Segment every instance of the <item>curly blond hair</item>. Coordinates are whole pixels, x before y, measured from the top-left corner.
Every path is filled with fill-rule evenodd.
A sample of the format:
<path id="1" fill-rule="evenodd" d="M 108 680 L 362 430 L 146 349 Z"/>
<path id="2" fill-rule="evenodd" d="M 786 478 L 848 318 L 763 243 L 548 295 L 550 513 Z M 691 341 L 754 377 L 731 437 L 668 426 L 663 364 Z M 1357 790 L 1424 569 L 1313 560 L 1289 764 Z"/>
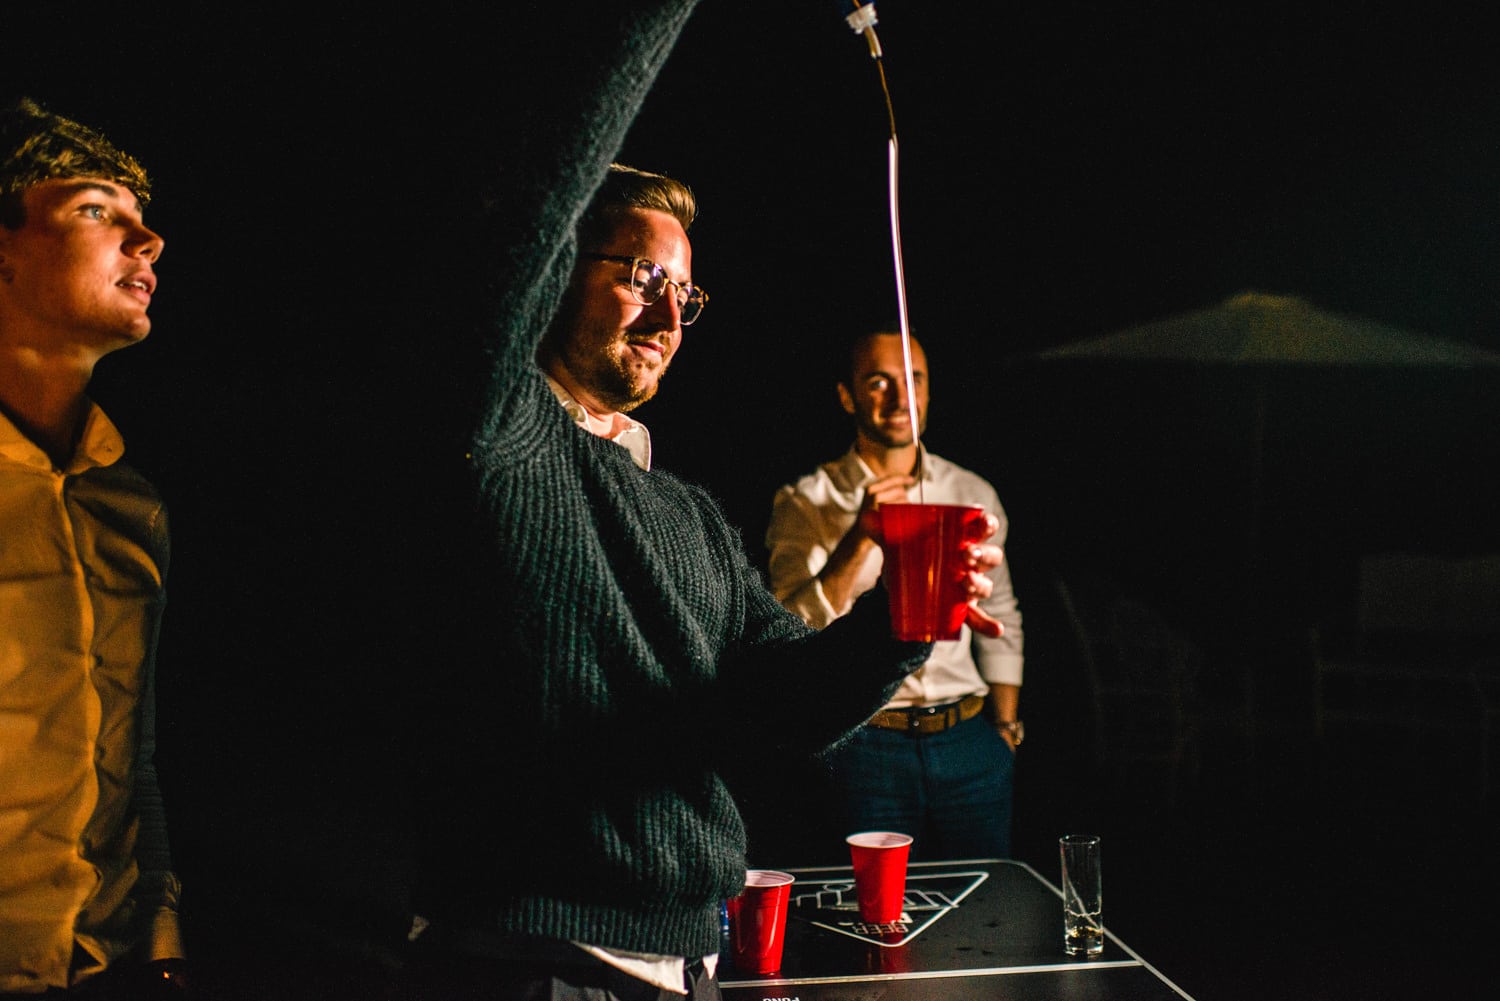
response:
<path id="1" fill-rule="evenodd" d="M 97 131 L 50 112 L 27 97 L 0 111 L 0 224 L 15 230 L 25 222 L 23 196 L 26 189 L 49 179 L 89 177 L 112 181 L 130 190 L 143 208 L 150 200 L 150 182 L 142 165 L 133 157 L 115 147 Z"/>

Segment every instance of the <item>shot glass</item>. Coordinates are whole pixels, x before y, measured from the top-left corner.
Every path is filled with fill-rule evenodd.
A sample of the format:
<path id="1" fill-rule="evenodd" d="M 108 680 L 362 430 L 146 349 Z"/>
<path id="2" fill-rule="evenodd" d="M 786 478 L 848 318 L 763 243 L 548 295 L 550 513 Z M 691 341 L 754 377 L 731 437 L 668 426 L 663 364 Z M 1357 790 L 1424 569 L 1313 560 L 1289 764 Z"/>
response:
<path id="1" fill-rule="evenodd" d="M 1102 920 L 1101 840 L 1096 835 L 1066 835 L 1060 838 L 1061 878 L 1063 897 L 1063 914 L 1064 950 L 1068 955 L 1093 957 L 1103 953 L 1104 931 Z"/>

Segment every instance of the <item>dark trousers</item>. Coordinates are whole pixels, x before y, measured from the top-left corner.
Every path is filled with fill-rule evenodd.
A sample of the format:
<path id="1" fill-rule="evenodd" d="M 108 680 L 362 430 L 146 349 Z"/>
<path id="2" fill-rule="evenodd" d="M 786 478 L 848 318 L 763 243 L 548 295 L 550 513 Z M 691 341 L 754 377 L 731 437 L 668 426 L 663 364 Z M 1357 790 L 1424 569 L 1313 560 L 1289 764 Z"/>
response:
<path id="1" fill-rule="evenodd" d="M 406 986 L 402 1001 L 683 1001 L 684 995 L 666 991 L 634 977 L 566 943 L 550 943 L 533 958 L 502 959 L 435 952 L 415 955 L 405 974 Z M 717 981 L 709 976 L 699 959 L 689 962 L 684 985 L 689 991 L 686 1001 L 722 1001 Z"/>
<path id="2" fill-rule="evenodd" d="M 846 834 L 866 830 L 890 830 L 913 835 L 912 857 L 916 859 L 1010 858 L 1014 753 L 982 714 L 939 733 L 921 737 L 867 725 L 831 756 L 833 781 Z"/>

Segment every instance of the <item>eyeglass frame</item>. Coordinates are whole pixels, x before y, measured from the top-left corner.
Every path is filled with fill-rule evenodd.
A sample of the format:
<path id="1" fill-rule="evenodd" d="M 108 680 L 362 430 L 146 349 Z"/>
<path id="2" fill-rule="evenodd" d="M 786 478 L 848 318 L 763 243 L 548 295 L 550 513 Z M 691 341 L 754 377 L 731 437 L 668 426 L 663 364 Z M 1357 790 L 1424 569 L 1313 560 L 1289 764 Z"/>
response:
<path id="1" fill-rule="evenodd" d="M 682 318 L 684 303 L 678 302 L 679 319 L 682 326 L 690 326 L 700 318 L 709 300 L 709 295 L 702 287 L 692 282 L 679 282 L 670 278 L 663 266 L 649 258 L 638 256 L 616 255 L 582 251 L 577 256 L 587 259 L 627 264 L 631 269 L 631 279 L 629 283 L 633 297 L 640 305 L 649 306 L 660 300 L 661 294 L 647 302 L 634 279 L 635 274 L 643 264 L 661 273 L 664 293 L 668 285 L 685 291 L 689 299 L 694 291 L 702 295 L 697 310 L 690 320 Z"/>

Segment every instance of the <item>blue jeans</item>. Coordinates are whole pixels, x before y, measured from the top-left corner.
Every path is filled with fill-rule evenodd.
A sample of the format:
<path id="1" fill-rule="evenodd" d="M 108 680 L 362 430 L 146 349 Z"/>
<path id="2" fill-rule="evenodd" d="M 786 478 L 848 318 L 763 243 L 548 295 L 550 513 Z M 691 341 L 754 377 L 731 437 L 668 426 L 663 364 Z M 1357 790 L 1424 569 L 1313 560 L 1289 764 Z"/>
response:
<path id="1" fill-rule="evenodd" d="M 1010 858 L 1014 753 L 982 714 L 936 734 L 921 737 L 867 725 L 829 757 L 844 833 L 868 830 L 889 830 L 913 835 L 912 859 Z"/>

